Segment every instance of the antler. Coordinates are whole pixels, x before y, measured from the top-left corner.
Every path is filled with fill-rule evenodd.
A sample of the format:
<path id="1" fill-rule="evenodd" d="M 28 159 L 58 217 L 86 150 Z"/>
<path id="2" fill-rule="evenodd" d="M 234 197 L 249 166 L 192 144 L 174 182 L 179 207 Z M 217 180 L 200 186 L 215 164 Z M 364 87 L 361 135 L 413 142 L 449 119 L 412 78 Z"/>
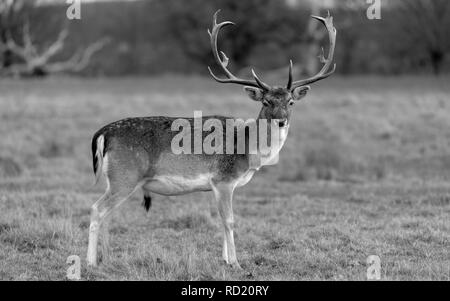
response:
<path id="1" fill-rule="evenodd" d="M 210 36 L 212 52 L 216 61 L 224 72 L 228 79 L 222 79 L 217 77 L 212 71 L 210 67 L 207 67 L 211 75 L 217 82 L 222 83 L 231 83 L 260 88 L 266 91 L 270 89 L 270 86 L 261 81 L 256 74 L 252 68 L 252 74 L 255 80 L 255 81 L 240 79 L 233 75 L 227 68 L 229 61 L 229 59 L 223 51 L 220 51 L 222 58 L 220 56 L 218 51 L 217 42 L 219 32 L 221 28 L 230 25 L 234 25 L 234 22 L 227 21 L 217 24 L 217 17 L 220 10 L 217 10 L 213 17 L 213 27 L 211 31 L 208 28 L 208 33 Z"/>
<path id="2" fill-rule="evenodd" d="M 324 18 L 316 16 L 311 17 L 319 21 L 324 24 L 328 32 L 330 45 L 328 56 L 329 57 L 325 58 L 323 47 L 322 52 L 319 57 L 321 63 L 325 64 L 320 71 L 314 76 L 310 78 L 298 81 L 292 82 L 292 61 L 290 62 L 289 73 L 289 80 L 287 86 L 288 89 L 294 89 L 298 87 L 310 84 L 328 77 L 335 72 L 336 64 L 334 64 L 332 70 L 328 71 L 332 63 L 334 54 L 336 39 L 336 35 L 337 31 L 333 24 L 333 18 L 328 11 L 328 17 Z"/>

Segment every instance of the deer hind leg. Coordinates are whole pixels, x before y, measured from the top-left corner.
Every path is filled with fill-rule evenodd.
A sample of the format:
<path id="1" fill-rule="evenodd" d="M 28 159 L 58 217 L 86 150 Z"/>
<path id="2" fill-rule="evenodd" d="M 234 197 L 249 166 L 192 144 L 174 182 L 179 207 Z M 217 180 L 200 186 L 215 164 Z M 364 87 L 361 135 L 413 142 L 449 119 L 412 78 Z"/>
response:
<path id="1" fill-rule="evenodd" d="M 89 231 L 89 238 L 87 256 L 87 264 L 93 266 L 97 266 L 97 252 L 98 238 L 98 234 L 100 227 L 100 222 L 98 210 L 98 206 L 106 201 L 110 198 L 110 192 L 108 189 L 100 198 L 91 208 L 91 215 Z"/>
<path id="2" fill-rule="evenodd" d="M 108 178 L 108 188 L 104 194 L 91 208 L 91 219 L 89 231 L 89 239 L 87 257 L 87 261 L 88 265 L 95 266 L 97 265 L 97 251 L 99 232 L 101 227 L 103 227 L 102 232 L 102 238 L 106 239 L 104 242 L 108 243 L 108 223 L 104 221 L 109 217 L 113 210 L 120 206 L 124 202 L 129 199 L 129 198 L 138 187 L 137 181 L 132 181 L 130 176 L 126 177 L 122 180 L 110 181 L 110 178 Z M 107 255 L 104 252 L 103 255 Z"/>
<path id="3" fill-rule="evenodd" d="M 218 205 L 219 212 L 222 222 L 224 229 L 224 237 L 222 253 L 223 258 L 226 262 L 226 263 L 231 265 L 235 268 L 241 269 L 236 256 L 233 228 L 234 220 L 232 208 L 232 201 L 234 186 L 229 184 L 212 184 L 213 191 L 215 195 Z"/>

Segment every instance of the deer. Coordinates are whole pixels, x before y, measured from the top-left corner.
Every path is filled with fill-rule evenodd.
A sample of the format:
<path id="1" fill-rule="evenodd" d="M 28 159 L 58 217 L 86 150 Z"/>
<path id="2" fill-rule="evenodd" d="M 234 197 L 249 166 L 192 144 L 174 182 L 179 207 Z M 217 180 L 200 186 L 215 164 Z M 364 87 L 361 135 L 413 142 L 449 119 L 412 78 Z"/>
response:
<path id="1" fill-rule="evenodd" d="M 229 59 L 224 52 L 218 50 L 218 37 L 220 29 L 235 23 L 228 21 L 217 23 L 219 10 L 213 16 L 212 30 L 208 29 L 213 57 L 226 78 L 221 78 L 215 75 L 210 67 L 207 67 L 213 79 L 219 83 L 242 85 L 249 98 L 260 103 L 261 107 L 255 122 L 266 120 L 267 125 L 276 123 L 280 130 L 278 143 L 270 145 L 271 150 L 270 155 L 256 154 L 258 164 L 251 164 L 251 157 L 247 150 L 242 154 L 174 154 L 171 149 L 171 141 L 176 134 L 171 127 L 176 117 L 157 116 L 153 117 L 137 117 L 124 119 L 108 124 L 95 133 L 92 139 L 93 168 L 96 181 L 103 175 L 106 180 L 106 191 L 91 207 L 87 261 L 88 266 L 97 266 L 97 247 L 100 228 L 108 246 L 107 235 L 108 231 L 106 219 L 112 212 L 129 199 L 136 190 L 143 190 L 144 205 L 148 212 L 151 202 L 151 194 L 170 196 L 177 196 L 195 192 L 212 191 L 223 229 L 222 259 L 227 265 L 241 270 L 236 254 L 234 236 L 234 219 L 232 205 L 234 189 L 246 185 L 261 167 L 267 165 L 278 155 L 286 140 L 290 123 L 293 104 L 306 96 L 311 84 L 326 78 L 335 72 L 336 64 L 332 65 L 336 40 L 336 30 L 333 24 L 333 19 L 328 12 L 328 17 L 310 16 L 323 24 L 327 30 L 330 44 L 326 59 L 323 48 L 319 58 L 323 66 L 318 73 L 308 79 L 293 81 L 293 64 L 290 60 L 287 86 L 271 86 L 263 82 L 252 69 L 253 79 L 244 79 L 236 77 L 228 68 Z M 203 122 L 213 117 L 225 123 L 226 116 L 203 116 Z M 190 117 L 189 122 L 194 122 Z"/>

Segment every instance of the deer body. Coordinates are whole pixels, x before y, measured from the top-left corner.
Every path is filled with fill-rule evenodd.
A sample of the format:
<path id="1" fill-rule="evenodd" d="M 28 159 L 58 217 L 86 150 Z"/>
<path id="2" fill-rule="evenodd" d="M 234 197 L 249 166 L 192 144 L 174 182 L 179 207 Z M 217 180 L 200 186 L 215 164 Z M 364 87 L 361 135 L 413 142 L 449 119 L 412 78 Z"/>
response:
<path id="1" fill-rule="evenodd" d="M 129 118 L 112 123 L 99 130 L 92 139 L 93 167 L 97 181 L 102 174 L 106 177 L 107 185 L 107 190 L 102 198 L 93 206 L 92 210 L 88 256 L 88 263 L 95 265 L 97 261 L 97 252 L 98 228 L 111 212 L 128 198 L 136 190 L 143 189 L 144 194 L 155 193 L 168 196 L 181 195 L 198 191 L 213 191 L 217 199 L 222 195 L 231 197 L 232 193 L 236 187 L 241 187 L 249 182 L 257 169 L 269 162 L 280 150 L 287 136 L 287 127 L 280 132 L 285 132 L 280 138 L 280 143 L 275 143 L 268 159 L 259 160 L 259 165 L 250 164 L 250 160 L 255 158 L 247 152 L 243 154 L 216 154 L 212 155 L 198 154 L 173 154 L 170 144 L 176 133 L 170 129 L 172 122 L 178 118 L 170 117 L 145 117 L 143 118 Z M 218 211 L 227 219 L 228 227 L 232 225 L 231 204 Z M 222 121 L 224 128 L 227 117 L 221 116 L 210 116 L 202 118 L 206 121 L 211 118 Z M 237 264 L 234 251 L 230 255 L 224 253 L 224 261 L 229 262 L 229 257 L 233 258 L 232 263 Z M 193 126 L 194 119 L 188 119 Z"/>
<path id="2" fill-rule="evenodd" d="M 94 173 L 102 172 L 106 174 L 109 181 L 114 181 L 118 178 L 122 178 L 125 169 L 133 171 L 127 178 L 131 183 L 131 180 L 145 189 L 163 195 L 177 195 L 197 191 L 211 191 L 210 182 L 231 181 L 238 179 L 249 171 L 249 154 L 217 154 L 213 155 L 199 154 L 174 154 L 171 148 L 171 142 L 177 133 L 171 130 L 171 123 L 178 118 L 162 117 L 147 117 L 143 118 L 131 118 L 118 121 L 104 127 L 95 134 L 92 141 L 94 160 Z M 225 121 L 227 117 L 221 116 L 206 116 L 204 121 L 212 118 Z M 98 169 L 99 165 L 103 165 L 103 171 Z M 193 119 L 188 119 L 193 126 Z"/>
<path id="3" fill-rule="evenodd" d="M 222 51 L 222 59 L 217 50 L 217 37 L 220 29 L 231 22 L 217 23 L 217 12 L 214 16 L 213 28 L 210 37 L 214 56 L 228 79 L 219 79 L 210 71 L 214 79 L 221 83 L 231 83 L 245 85 L 244 89 L 250 98 L 263 104 L 255 122 L 257 126 L 267 126 L 267 139 L 271 141 L 268 153 L 263 153 L 258 147 L 255 154 L 247 146 L 244 152 L 227 153 L 223 144 L 224 152 L 209 154 L 204 153 L 176 154 L 172 148 L 172 141 L 178 133 L 172 130 L 172 124 L 178 118 L 170 117 L 157 117 L 129 118 L 112 123 L 99 130 L 92 139 L 93 166 L 97 181 L 103 173 L 107 183 L 106 192 L 92 207 L 87 260 L 89 265 L 97 265 L 97 246 L 100 227 L 104 230 L 104 241 L 107 248 L 107 218 L 113 210 L 121 205 L 138 189 L 143 189 L 146 208 L 149 209 L 151 192 L 164 195 L 179 195 L 199 191 L 212 191 L 214 195 L 224 230 L 222 257 L 226 263 L 240 269 L 234 245 L 232 199 L 235 188 L 240 187 L 248 183 L 259 168 L 273 163 L 284 144 L 288 134 L 293 102 L 304 97 L 310 88 L 307 84 L 326 78 L 335 71 L 327 71 L 332 61 L 336 32 L 333 26 L 331 17 L 323 18 L 315 17 L 327 27 L 330 38 L 330 47 L 328 59 L 320 58 L 324 66 L 317 75 L 309 79 L 293 82 L 292 77 L 292 61 L 290 65 L 289 81 L 286 87 L 270 87 L 259 79 L 253 71 L 254 81 L 238 79 L 227 69 L 228 59 Z M 225 136 L 227 129 L 227 116 L 208 116 L 201 119 L 203 123 L 211 119 L 219 120 Z M 232 128 L 236 138 L 241 133 L 245 138 L 245 144 L 249 146 L 250 134 L 247 128 Z M 194 118 L 186 118 L 194 129 L 195 123 Z M 273 123 L 280 127 L 275 133 L 272 128 Z M 203 140 L 209 132 L 203 132 Z M 234 139 L 234 150 L 238 145 Z M 261 139 L 258 133 L 257 142 Z"/>

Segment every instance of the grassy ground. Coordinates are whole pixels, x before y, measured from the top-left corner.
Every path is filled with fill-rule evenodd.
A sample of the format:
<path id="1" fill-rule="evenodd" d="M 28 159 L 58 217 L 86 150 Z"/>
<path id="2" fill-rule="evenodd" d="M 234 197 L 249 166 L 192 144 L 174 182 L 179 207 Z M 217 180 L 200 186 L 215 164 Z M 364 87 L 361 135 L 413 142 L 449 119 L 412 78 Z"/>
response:
<path id="1" fill-rule="evenodd" d="M 1 81 L 0 87 L 0 280 L 64 280 L 67 267 L 66 258 L 74 253 L 82 258 L 82 278 L 90 280 L 362 280 L 366 278 L 367 256 L 376 254 L 381 258 L 382 278 L 389 280 L 450 280 L 450 131 L 449 78 L 337 78 L 318 84 L 303 103 L 297 104 L 289 138 L 277 166 L 265 168 L 245 187 L 237 191 L 234 202 L 237 253 L 245 273 L 235 271 L 221 263 L 221 232 L 218 220 L 209 217 L 208 203 L 209 193 L 170 198 L 156 196 L 149 215 L 140 206 L 142 196 L 138 193 L 115 214 L 111 226 L 112 249 L 98 268 L 86 268 L 84 260 L 87 246 L 90 206 L 104 191 L 104 182 L 94 187 L 91 166 L 90 141 L 92 134 L 105 123 L 130 116 L 161 115 L 192 116 L 194 110 L 203 110 L 204 114 L 218 113 L 246 117 L 256 117 L 258 104 L 246 98 L 240 87 L 219 86 L 208 79 L 166 77 L 157 79 L 120 79 L 100 80 L 50 79 L 42 81 Z"/>

